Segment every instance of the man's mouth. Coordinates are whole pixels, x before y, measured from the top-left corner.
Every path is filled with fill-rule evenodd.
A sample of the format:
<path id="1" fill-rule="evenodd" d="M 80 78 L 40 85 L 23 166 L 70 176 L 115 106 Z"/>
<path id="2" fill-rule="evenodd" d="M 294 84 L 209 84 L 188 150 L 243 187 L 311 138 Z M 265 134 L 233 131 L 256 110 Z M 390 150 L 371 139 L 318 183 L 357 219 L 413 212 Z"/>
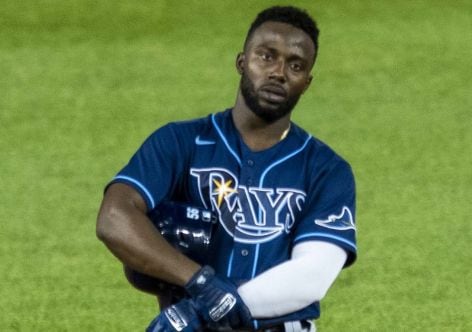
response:
<path id="1" fill-rule="evenodd" d="M 260 88 L 260 94 L 262 98 L 269 102 L 276 103 L 280 103 L 286 101 L 287 97 L 287 93 L 284 88 L 278 85 L 272 84 L 268 85 L 265 85 Z"/>

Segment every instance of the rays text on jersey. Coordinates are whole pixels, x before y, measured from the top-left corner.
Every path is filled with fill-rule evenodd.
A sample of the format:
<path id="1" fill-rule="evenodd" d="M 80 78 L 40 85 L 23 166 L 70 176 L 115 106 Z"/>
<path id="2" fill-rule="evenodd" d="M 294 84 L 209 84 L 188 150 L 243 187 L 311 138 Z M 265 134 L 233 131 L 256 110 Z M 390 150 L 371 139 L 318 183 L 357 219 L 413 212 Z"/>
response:
<path id="1" fill-rule="evenodd" d="M 265 188 L 240 184 L 236 176 L 227 169 L 219 168 L 210 168 L 200 169 L 192 168 L 190 172 L 196 179 L 200 197 L 207 208 L 211 208 L 218 213 L 220 223 L 226 231 L 230 235 L 238 242 L 247 243 L 260 243 L 269 241 L 284 233 L 289 233 L 293 226 L 297 216 L 302 210 L 306 195 L 303 191 L 292 188 Z"/>

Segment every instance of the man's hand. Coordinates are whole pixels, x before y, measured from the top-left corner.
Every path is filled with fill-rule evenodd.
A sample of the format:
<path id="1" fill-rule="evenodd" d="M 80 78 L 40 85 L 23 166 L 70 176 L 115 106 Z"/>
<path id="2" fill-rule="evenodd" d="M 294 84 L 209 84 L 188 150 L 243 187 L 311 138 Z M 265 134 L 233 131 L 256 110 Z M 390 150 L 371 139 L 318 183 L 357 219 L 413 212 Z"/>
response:
<path id="1" fill-rule="evenodd" d="M 186 291 L 192 298 L 192 304 L 208 328 L 217 330 L 219 329 L 252 328 L 252 318 L 249 310 L 237 292 L 237 286 L 228 279 L 216 276 L 214 270 L 208 266 L 203 266 L 190 280 L 185 287 Z"/>
<path id="2" fill-rule="evenodd" d="M 194 309 L 190 300 L 185 299 L 176 304 L 169 307 L 162 311 L 150 324 L 146 331 L 147 332 L 194 332 L 203 330 L 202 324 L 195 310 Z"/>

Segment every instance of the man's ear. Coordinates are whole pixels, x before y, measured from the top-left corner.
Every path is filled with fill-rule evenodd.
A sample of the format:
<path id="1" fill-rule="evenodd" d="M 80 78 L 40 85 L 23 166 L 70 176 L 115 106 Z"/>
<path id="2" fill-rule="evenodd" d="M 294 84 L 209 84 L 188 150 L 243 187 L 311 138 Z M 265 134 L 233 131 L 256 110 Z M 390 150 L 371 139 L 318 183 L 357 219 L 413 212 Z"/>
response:
<path id="1" fill-rule="evenodd" d="M 245 55 L 243 52 L 239 52 L 236 58 L 236 69 L 241 76 L 244 70 L 245 62 Z"/>

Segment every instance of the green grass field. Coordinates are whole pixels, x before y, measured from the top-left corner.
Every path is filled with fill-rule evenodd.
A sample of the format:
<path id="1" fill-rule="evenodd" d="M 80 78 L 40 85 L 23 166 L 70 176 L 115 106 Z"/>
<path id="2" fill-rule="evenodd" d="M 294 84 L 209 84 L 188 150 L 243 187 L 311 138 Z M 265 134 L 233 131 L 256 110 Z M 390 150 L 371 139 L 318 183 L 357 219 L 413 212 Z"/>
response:
<path id="1" fill-rule="evenodd" d="M 122 277 L 120 264 L 95 237 L 95 220 L 105 183 L 120 169 L 149 133 L 168 121 L 206 115 L 232 105 L 239 79 L 233 65 L 250 23 L 258 11 L 272 4 L 294 4 L 307 8 L 317 20 L 321 30 L 319 58 L 314 70 L 315 80 L 294 113 L 294 119 L 349 160 L 354 167 L 358 189 L 358 224 L 359 258 L 356 264 L 342 273 L 322 303 L 323 314 L 317 324 L 320 331 L 472 331 L 472 268 L 472 226 L 470 205 L 472 201 L 472 78 L 472 2 L 463 0 L 345 1 L 151 1 L 32 0 L 17 1 L 0 0 L 0 331 L 142 331 L 157 312 L 154 298 L 132 289 Z"/>

